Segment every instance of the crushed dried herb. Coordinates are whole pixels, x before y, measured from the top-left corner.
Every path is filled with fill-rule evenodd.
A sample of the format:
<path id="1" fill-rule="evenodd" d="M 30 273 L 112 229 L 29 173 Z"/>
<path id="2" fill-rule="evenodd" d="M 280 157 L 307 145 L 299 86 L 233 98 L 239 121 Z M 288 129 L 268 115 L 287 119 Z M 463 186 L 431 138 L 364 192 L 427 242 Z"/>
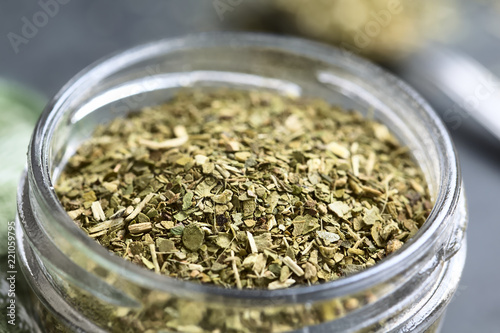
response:
<path id="1" fill-rule="evenodd" d="M 172 277 L 229 287 L 275 289 L 331 281 L 366 268 L 401 248 L 415 234 L 425 221 L 432 207 L 424 177 L 406 148 L 401 146 L 384 124 L 365 118 L 358 112 L 344 110 L 319 100 L 285 97 L 268 91 L 183 92 L 166 104 L 146 108 L 97 128 L 92 138 L 85 142 L 69 161 L 56 186 L 56 192 L 71 218 L 91 237 L 114 253 L 148 269 Z"/>

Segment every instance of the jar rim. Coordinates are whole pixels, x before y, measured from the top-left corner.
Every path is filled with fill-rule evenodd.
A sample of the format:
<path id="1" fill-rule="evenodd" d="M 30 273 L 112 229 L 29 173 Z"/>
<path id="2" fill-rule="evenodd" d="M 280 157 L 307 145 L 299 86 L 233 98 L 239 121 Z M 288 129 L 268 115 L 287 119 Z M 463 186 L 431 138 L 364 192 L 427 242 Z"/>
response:
<path id="1" fill-rule="evenodd" d="M 292 301 L 298 296 L 315 298 L 337 296 L 366 289 L 379 281 L 381 275 L 388 271 L 395 276 L 409 266 L 416 253 L 428 248 L 439 235 L 444 220 L 456 207 L 460 193 L 461 175 L 455 149 L 448 132 L 438 116 L 419 94 L 399 79 L 374 64 L 334 47 L 299 38 L 250 33 L 204 33 L 177 38 L 155 41 L 113 54 L 98 61 L 81 71 L 62 88 L 48 104 L 44 110 L 34 132 L 28 155 L 28 175 L 30 179 L 30 191 L 35 191 L 39 194 L 37 198 L 44 201 L 45 207 L 51 207 L 57 230 L 70 237 L 73 244 L 77 248 L 83 250 L 96 261 L 115 270 L 132 281 L 153 289 L 164 290 L 168 292 L 186 290 L 207 295 L 261 300 L 268 299 L 284 299 Z M 410 240 L 394 255 L 389 256 L 375 265 L 364 270 L 337 280 L 315 285 L 275 290 L 246 289 L 240 290 L 223 288 L 218 286 L 198 284 L 161 275 L 144 269 L 115 255 L 111 255 L 108 250 L 83 233 L 69 217 L 60 203 L 54 190 L 50 174 L 49 150 L 52 131 L 64 112 L 63 106 L 80 87 L 89 85 L 144 59 L 174 51 L 190 49 L 201 49 L 205 47 L 247 47 L 270 48 L 320 61 L 332 65 L 338 65 L 338 61 L 351 63 L 377 76 L 377 85 L 390 86 L 428 118 L 427 129 L 434 134 L 430 139 L 439 151 L 441 174 L 440 184 L 433 208 L 429 216 L 417 234 Z"/>

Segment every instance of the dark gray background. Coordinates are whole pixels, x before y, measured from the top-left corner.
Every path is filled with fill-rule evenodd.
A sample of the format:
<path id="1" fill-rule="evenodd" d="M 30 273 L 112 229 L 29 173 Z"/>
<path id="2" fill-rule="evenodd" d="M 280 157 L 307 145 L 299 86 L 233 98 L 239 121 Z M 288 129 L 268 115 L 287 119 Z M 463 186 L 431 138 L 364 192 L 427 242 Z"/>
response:
<path id="1" fill-rule="evenodd" d="M 80 70 L 105 55 L 146 41 L 185 34 L 191 32 L 221 30 L 222 25 L 210 0 L 140 0 L 73 0 L 59 7 L 59 11 L 24 44 L 19 45 L 19 53 L 15 52 L 8 38 L 10 32 L 22 35 L 23 17 L 30 19 L 42 9 L 37 1 L 19 0 L 0 0 L 0 77 L 6 77 L 25 84 L 50 97 L 69 79 Z M 468 119 L 465 124 L 452 132 L 461 161 L 470 214 L 470 222 L 468 230 L 468 258 L 460 287 L 449 308 L 444 327 L 444 333 L 467 332 L 500 332 L 500 259 L 500 213 L 500 144 L 482 131 Z M 500 50 L 499 34 L 485 36 L 488 49 L 483 51 L 475 42 L 475 37 L 464 49 L 471 52 L 487 65 L 498 69 Z M 438 111 L 451 107 L 449 101 L 436 99 L 433 104 Z M 0 116 L 5 116 L 4 111 L 0 110 Z"/>

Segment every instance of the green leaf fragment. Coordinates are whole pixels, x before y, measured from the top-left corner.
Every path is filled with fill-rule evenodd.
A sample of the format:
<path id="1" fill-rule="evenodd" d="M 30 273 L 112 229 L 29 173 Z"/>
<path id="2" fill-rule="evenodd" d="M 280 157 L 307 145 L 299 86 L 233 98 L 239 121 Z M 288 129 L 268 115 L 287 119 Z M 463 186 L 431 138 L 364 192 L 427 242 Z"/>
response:
<path id="1" fill-rule="evenodd" d="M 203 245 L 204 239 L 205 234 L 201 227 L 195 224 L 190 224 L 185 228 L 182 237 L 182 241 L 185 247 L 190 250 L 192 251 L 196 251 Z"/>

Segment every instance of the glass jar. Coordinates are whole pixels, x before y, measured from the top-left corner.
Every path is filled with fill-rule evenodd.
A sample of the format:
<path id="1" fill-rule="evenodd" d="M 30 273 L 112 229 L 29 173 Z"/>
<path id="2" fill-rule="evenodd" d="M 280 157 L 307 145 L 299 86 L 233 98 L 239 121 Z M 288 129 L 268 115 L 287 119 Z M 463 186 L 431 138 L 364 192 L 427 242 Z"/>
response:
<path id="1" fill-rule="evenodd" d="M 0 306 L 2 318 L 0 322 L 0 332 L 18 333 L 29 332 L 34 332 L 36 324 L 27 313 L 25 305 L 26 297 L 24 290 L 28 289 L 20 275 L 15 278 L 15 309 L 8 307 L 12 305 L 11 280 L 12 270 L 8 268 L 13 261 L 13 254 L 15 250 L 15 243 L 12 234 L 14 230 L 14 220 L 16 213 L 16 194 L 17 184 L 26 163 L 26 150 L 33 129 L 46 101 L 44 97 L 27 87 L 7 79 L 0 78 L 0 108 L 2 116 L 0 120 L 0 160 L 2 164 L 0 168 Z M 8 323 L 12 321 L 11 311 L 16 311 L 15 326 Z"/>
<path id="2" fill-rule="evenodd" d="M 7 231 L 7 221 L 11 221 L 14 219 L 16 210 L 16 194 L 17 182 L 21 175 L 26 162 L 26 149 L 34 126 L 47 100 L 36 92 L 17 83 L 0 78 L 0 108 L 2 115 L 0 119 L 0 160 L 10 162 L 1 165 L 0 171 L 0 256 L 6 255 L 7 249 Z"/>
<path id="3" fill-rule="evenodd" d="M 462 182 L 455 150 L 445 127 L 428 105 L 412 90 L 399 80 L 370 63 L 331 47 L 298 39 L 250 34 L 205 34 L 156 42 L 131 49 L 103 60 L 87 68 L 68 83 L 47 106 L 35 130 L 28 155 L 28 168 L 19 188 L 18 209 L 18 250 L 23 271 L 37 297 L 39 318 L 45 331 L 126 332 L 396 332 L 437 332 L 442 316 L 458 285 L 465 259 L 465 232 L 467 217 Z M 153 105 L 169 100 L 179 89 L 212 89 L 219 87 L 242 89 L 263 89 L 286 94 L 318 97 L 348 109 L 357 109 L 385 123 L 410 150 L 425 174 L 435 206 L 423 227 L 401 250 L 362 272 L 324 284 L 279 290 L 235 290 L 177 280 L 153 273 L 110 253 L 79 229 L 66 213 L 56 197 L 53 186 L 68 159 L 83 141 L 91 135 L 95 126 L 147 105 Z"/>

